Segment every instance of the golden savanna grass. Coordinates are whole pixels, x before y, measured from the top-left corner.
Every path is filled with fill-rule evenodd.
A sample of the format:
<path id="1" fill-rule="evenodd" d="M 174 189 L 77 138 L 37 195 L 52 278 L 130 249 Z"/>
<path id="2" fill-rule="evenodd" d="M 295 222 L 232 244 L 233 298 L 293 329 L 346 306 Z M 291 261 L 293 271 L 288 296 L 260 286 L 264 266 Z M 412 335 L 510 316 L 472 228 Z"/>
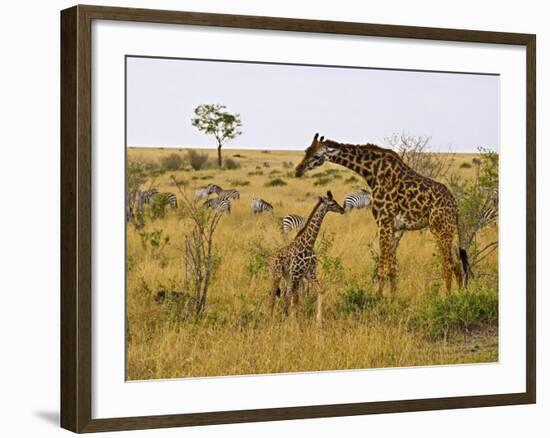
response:
<path id="1" fill-rule="evenodd" d="M 437 299 L 444 296 L 439 261 L 434 242 L 429 232 L 405 233 L 398 250 L 399 274 L 399 291 L 396 299 L 375 301 L 356 311 L 350 310 L 349 295 L 358 290 L 369 300 L 374 298 L 375 282 L 373 275 L 375 260 L 368 244 L 376 242 L 377 231 L 370 210 L 353 211 L 345 215 L 327 214 L 317 244 L 323 247 L 324 257 L 318 269 L 325 289 L 323 328 L 319 329 L 315 326 L 314 297 L 303 289 L 298 317 L 293 321 L 284 316 L 279 304 L 273 320 L 268 316 L 267 303 L 270 280 L 262 265 L 262 251 L 271 252 L 286 243 L 280 231 L 280 217 L 290 213 L 307 216 L 315 205 L 318 196 L 330 189 L 341 204 L 345 195 L 365 186 L 360 178 L 344 168 L 327 164 L 300 179 L 295 178 L 288 162 L 298 163 L 304 152 L 292 151 L 226 150 L 223 157 L 235 160 L 241 167 L 233 170 L 208 169 L 195 171 L 188 168 L 159 175 L 153 184 L 162 191 L 171 191 L 180 196 L 170 177 L 185 184 L 185 191 L 191 198 L 196 187 L 210 183 L 240 190 L 241 198 L 232 203 L 232 213 L 222 218 L 214 239 L 218 267 L 211 283 L 205 315 L 200 319 L 181 320 L 178 313 L 183 310 L 170 301 L 158 305 L 153 298 L 159 290 L 181 291 L 183 282 L 183 239 L 187 224 L 180 213 L 168 209 L 164 218 L 147 220 L 144 229 L 137 230 L 129 223 L 127 227 L 127 375 L 130 380 L 367 368 L 487 362 L 498 361 L 497 322 L 439 336 L 431 336 L 428 310 L 439 303 Z M 496 252 L 485 260 L 481 268 L 487 275 L 476 278 L 468 288 L 473 296 L 481 291 L 496 296 L 498 261 Z M 155 162 L 172 153 L 187 155 L 185 150 L 153 148 L 128 148 L 128 159 Z M 474 177 L 475 167 L 460 164 L 470 163 L 475 154 L 455 155 L 452 172 L 465 179 Z M 143 244 L 139 233 L 161 230 L 170 240 L 165 246 L 156 249 Z M 250 206 L 253 196 L 259 196 L 273 204 L 276 213 L 253 215 Z M 479 244 L 495 240 L 499 230 L 495 226 L 485 229 L 478 237 Z M 340 170 L 337 176 L 331 175 L 325 185 L 319 185 L 320 177 L 314 175 L 332 168 Z M 266 187 L 264 183 L 279 177 L 287 183 L 283 186 Z M 210 159 L 214 161 L 215 151 L 209 150 Z M 270 168 L 262 167 L 268 161 Z"/>

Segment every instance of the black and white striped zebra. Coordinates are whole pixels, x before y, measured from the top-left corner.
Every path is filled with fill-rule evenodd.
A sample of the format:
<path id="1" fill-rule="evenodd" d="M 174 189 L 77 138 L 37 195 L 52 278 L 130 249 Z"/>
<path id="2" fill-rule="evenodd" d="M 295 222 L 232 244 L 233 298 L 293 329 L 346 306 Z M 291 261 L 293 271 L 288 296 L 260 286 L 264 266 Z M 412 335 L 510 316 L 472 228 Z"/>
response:
<path id="1" fill-rule="evenodd" d="M 344 198 L 344 203 L 343 205 L 346 212 L 350 211 L 353 209 L 361 209 L 366 208 L 370 205 L 372 197 L 370 192 L 368 190 L 362 189 L 360 191 L 349 194 Z"/>
<path id="2" fill-rule="evenodd" d="M 139 196 L 141 197 L 141 203 L 143 204 L 150 205 L 153 197 L 159 193 L 158 189 L 154 188 L 145 191 L 139 192 Z"/>
<path id="3" fill-rule="evenodd" d="M 260 198 L 254 197 L 251 204 L 251 209 L 253 210 L 254 214 L 256 214 L 264 212 L 272 213 L 274 209 L 272 205 L 266 201 Z"/>
<path id="4" fill-rule="evenodd" d="M 218 212 L 226 212 L 231 213 L 231 203 L 230 199 L 218 197 L 219 198 L 213 198 L 206 201 L 203 205 L 204 208 L 216 210 L 214 211 Z"/>
<path id="5" fill-rule="evenodd" d="M 150 196 L 146 203 L 152 206 L 159 205 L 163 206 L 164 205 L 170 205 L 172 209 L 177 209 L 178 206 L 177 197 L 174 193 L 170 192 L 160 192 L 156 191 L 158 192 Z"/>
<path id="6" fill-rule="evenodd" d="M 219 198 L 226 199 L 240 199 L 240 193 L 238 190 L 234 189 L 229 189 L 225 190 L 220 187 L 216 185 L 212 185 L 210 186 L 213 192 L 217 194 Z"/>
<path id="7" fill-rule="evenodd" d="M 206 186 L 202 186 L 197 188 L 195 191 L 194 199 L 197 200 L 207 198 L 212 194 L 222 192 L 223 190 L 221 187 L 215 184 L 209 184 Z"/>
<path id="8" fill-rule="evenodd" d="M 283 234 L 287 234 L 291 230 L 299 231 L 306 226 L 307 218 L 298 215 L 290 214 L 283 217 L 281 221 L 282 230 Z"/>
<path id="9" fill-rule="evenodd" d="M 203 187 L 199 187 L 195 190 L 194 199 L 197 200 L 203 199 L 208 197 L 212 192 L 210 192 L 208 186 L 201 186 Z"/>
<path id="10" fill-rule="evenodd" d="M 497 221 L 498 217 L 499 203 L 499 197 L 498 188 L 495 188 L 488 191 L 486 199 L 480 211 L 479 216 L 479 228 L 480 228 L 489 224 Z"/>

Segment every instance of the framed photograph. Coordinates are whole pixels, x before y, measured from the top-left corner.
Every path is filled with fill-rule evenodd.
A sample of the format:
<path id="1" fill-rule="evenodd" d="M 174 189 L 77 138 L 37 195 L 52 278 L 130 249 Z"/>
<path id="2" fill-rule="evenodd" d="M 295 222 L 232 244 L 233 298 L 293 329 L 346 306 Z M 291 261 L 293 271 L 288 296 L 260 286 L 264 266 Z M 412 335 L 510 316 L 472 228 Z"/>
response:
<path id="1" fill-rule="evenodd" d="M 61 12 L 61 426 L 77 433 L 535 403 L 535 197 L 535 35 L 404 26 L 88 6 L 76 6 Z"/>

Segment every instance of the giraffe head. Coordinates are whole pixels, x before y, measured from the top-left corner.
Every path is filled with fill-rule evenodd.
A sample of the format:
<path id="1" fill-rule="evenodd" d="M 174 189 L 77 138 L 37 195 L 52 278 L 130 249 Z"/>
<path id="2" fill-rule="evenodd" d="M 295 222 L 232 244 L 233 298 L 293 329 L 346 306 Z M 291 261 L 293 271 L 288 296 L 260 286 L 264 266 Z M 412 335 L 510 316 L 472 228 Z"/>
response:
<path id="1" fill-rule="evenodd" d="M 296 168 L 296 177 L 301 177 L 308 171 L 320 166 L 332 156 L 336 155 L 339 151 L 335 148 L 328 145 L 323 136 L 319 138 L 319 134 L 316 133 L 310 146 L 305 151 L 305 155 L 303 159 Z"/>
<path id="2" fill-rule="evenodd" d="M 332 191 L 327 191 L 327 195 L 324 197 L 319 197 L 319 201 L 324 208 L 326 208 L 327 213 L 328 212 L 333 212 L 337 213 L 344 214 L 345 212 L 344 208 L 340 206 L 336 200 L 334 200 L 333 196 L 331 192 Z"/>

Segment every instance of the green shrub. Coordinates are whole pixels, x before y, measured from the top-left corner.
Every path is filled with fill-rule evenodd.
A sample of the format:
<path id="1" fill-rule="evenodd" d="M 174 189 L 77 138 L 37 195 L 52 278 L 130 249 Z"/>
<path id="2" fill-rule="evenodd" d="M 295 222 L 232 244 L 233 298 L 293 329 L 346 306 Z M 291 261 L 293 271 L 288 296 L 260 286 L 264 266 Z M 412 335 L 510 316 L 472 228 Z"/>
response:
<path id="1" fill-rule="evenodd" d="M 359 179 L 355 176 L 352 175 L 344 181 L 344 183 L 349 184 L 355 183 L 359 181 Z"/>
<path id="2" fill-rule="evenodd" d="M 268 273 L 268 259 L 271 253 L 271 251 L 265 245 L 262 239 L 258 239 L 248 242 L 248 255 L 245 266 L 247 270 L 252 276 L 257 275 L 262 275 Z"/>
<path id="3" fill-rule="evenodd" d="M 238 186 L 246 186 L 250 185 L 250 181 L 238 179 L 234 180 L 232 180 L 230 181 L 231 185 L 235 187 Z"/>
<path id="4" fill-rule="evenodd" d="M 240 164 L 237 161 L 230 158 L 228 158 L 224 160 L 223 168 L 227 170 L 234 170 L 240 168 Z"/>
<path id="5" fill-rule="evenodd" d="M 428 338 L 432 339 L 445 338 L 453 332 L 468 331 L 472 329 L 486 325 L 495 325 L 498 321 L 498 295 L 496 291 L 483 289 L 475 290 L 468 289 L 454 292 L 449 295 L 435 295 L 426 303 L 420 306 L 419 313 L 412 319 L 413 323 L 424 330 Z"/>
<path id="6" fill-rule="evenodd" d="M 261 170 L 257 170 L 249 172 L 246 174 L 249 176 L 260 176 L 264 174 L 265 173 Z"/>
<path id="7" fill-rule="evenodd" d="M 282 165 L 284 169 L 289 169 L 294 167 L 294 163 L 291 161 L 284 161 L 282 164 Z"/>
<path id="8" fill-rule="evenodd" d="M 161 167 L 164 171 L 175 171 L 180 169 L 183 167 L 184 161 L 181 155 L 176 153 L 171 153 L 171 154 L 160 159 Z"/>
<path id="9" fill-rule="evenodd" d="M 347 289 L 341 294 L 339 295 L 338 310 L 342 315 L 356 315 L 361 313 L 366 310 L 376 307 L 382 299 L 381 295 L 372 292 L 356 286 Z"/>
<path id="10" fill-rule="evenodd" d="M 314 184 L 314 186 L 324 186 L 331 182 L 332 180 L 332 178 L 328 177 L 320 177 Z"/>
<path id="11" fill-rule="evenodd" d="M 282 172 L 280 170 L 274 169 L 270 171 L 269 174 L 270 175 L 280 175 Z"/>
<path id="12" fill-rule="evenodd" d="M 274 178 L 264 184 L 265 187 L 271 187 L 284 186 L 288 184 L 281 178 Z"/>
<path id="13" fill-rule="evenodd" d="M 471 164 L 467 162 L 462 162 L 464 163 L 461 163 L 459 167 L 463 169 L 468 169 L 472 167 L 472 165 Z"/>
<path id="14" fill-rule="evenodd" d="M 195 170 L 199 170 L 206 167 L 208 160 L 208 154 L 199 152 L 192 149 L 187 151 L 187 158 L 191 167 Z"/>

